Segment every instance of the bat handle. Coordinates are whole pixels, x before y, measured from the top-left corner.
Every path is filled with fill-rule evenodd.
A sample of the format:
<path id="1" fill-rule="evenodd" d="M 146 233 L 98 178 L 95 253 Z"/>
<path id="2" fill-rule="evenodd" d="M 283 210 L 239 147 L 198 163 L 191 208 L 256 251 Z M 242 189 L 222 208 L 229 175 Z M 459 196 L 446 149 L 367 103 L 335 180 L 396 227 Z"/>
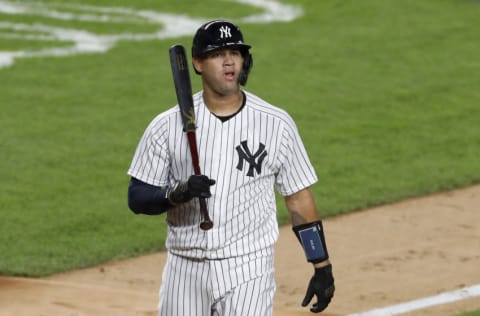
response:
<path id="1" fill-rule="evenodd" d="M 199 200 L 200 204 L 200 209 L 203 217 L 203 221 L 200 224 L 200 228 L 203 230 L 209 230 L 213 227 L 213 223 L 210 218 L 208 212 L 206 205 L 206 202 L 204 198 L 200 198 Z"/>
<path id="2" fill-rule="evenodd" d="M 195 132 L 187 132 L 187 137 L 189 141 L 189 144 L 191 152 L 193 166 L 195 175 L 201 175 L 201 172 L 199 164 Z M 200 228 L 203 230 L 209 230 L 213 227 L 213 223 L 209 216 L 207 207 L 206 202 L 204 198 L 199 198 L 200 205 L 200 209 L 203 219 L 203 220 L 200 224 Z"/>

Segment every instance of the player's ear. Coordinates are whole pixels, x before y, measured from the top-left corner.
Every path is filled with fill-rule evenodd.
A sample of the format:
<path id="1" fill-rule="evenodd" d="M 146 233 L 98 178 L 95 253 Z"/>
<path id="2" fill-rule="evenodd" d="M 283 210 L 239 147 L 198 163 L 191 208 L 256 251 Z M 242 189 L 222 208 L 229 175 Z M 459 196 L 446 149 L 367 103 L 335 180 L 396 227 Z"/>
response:
<path id="1" fill-rule="evenodd" d="M 192 59 L 192 63 L 194 70 L 196 74 L 200 75 L 202 71 L 201 68 L 202 68 L 201 59 L 198 57 L 193 57 Z"/>

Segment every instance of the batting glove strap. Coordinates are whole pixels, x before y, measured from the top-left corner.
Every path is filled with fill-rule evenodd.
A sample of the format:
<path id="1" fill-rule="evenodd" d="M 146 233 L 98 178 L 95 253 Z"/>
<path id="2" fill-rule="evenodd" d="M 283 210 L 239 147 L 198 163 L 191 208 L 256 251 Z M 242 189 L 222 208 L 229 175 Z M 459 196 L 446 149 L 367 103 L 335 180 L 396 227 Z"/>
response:
<path id="1" fill-rule="evenodd" d="M 308 261 L 314 263 L 318 263 L 327 260 L 329 257 L 326 245 L 322 221 L 321 220 L 314 222 L 295 226 L 292 228 L 297 237 L 301 244 L 305 252 Z"/>
<path id="2" fill-rule="evenodd" d="M 188 182 L 184 181 L 179 181 L 174 184 L 174 186 L 168 189 L 166 195 L 169 202 L 172 206 L 190 201 L 193 197 L 190 194 L 188 190 Z"/>

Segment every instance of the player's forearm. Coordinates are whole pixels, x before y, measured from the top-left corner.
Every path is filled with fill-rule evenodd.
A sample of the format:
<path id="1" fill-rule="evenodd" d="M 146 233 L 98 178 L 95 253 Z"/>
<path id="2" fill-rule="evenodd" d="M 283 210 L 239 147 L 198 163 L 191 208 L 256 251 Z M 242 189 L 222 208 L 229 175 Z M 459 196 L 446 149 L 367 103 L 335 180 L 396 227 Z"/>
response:
<path id="1" fill-rule="evenodd" d="M 320 219 L 314 200 L 313 195 L 308 188 L 291 195 L 285 197 L 285 201 L 286 205 L 291 217 L 292 226 L 295 226 L 320 220 Z"/>
<path id="2" fill-rule="evenodd" d="M 172 207 L 179 204 L 188 202 L 195 197 L 209 198 L 211 196 L 210 187 L 215 184 L 215 180 L 211 179 L 204 175 L 191 175 L 188 180 L 176 182 L 174 186 L 170 187 L 157 187 L 141 181 L 132 177 L 129 185 L 128 194 L 128 203 L 129 207 L 134 213 L 139 214 L 157 215 L 165 212 Z"/>
<path id="3" fill-rule="evenodd" d="M 292 195 L 285 197 L 286 206 L 290 213 L 293 229 L 303 247 L 306 251 L 308 261 L 309 261 L 313 264 L 315 268 L 321 268 L 326 266 L 331 263 L 328 259 L 328 255 L 323 228 L 311 191 L 307 188 Z M 310 249 L 313 241 L 315 244 L 312 250 Z M 304 237 L 302 239 L 300 235 Z"/>
<path id="4" fill-rule="evenodd" d="M 163 213 L 167 211 L 171 206 L 167 198 L 167 188 L 161 188 L 145 183 L 134 178 L 132 178 L 129 185 L 128 192 L 128 206 L 134 213 L 139 214 L 155 215 Z"/>

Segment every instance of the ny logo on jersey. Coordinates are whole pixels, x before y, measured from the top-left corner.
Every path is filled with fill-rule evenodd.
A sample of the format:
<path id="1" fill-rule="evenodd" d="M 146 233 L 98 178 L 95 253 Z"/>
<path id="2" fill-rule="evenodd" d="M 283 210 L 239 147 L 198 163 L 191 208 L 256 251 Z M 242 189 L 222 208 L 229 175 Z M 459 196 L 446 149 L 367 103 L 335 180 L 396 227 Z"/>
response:
<path id="1" fill-rule="evenodd" d="M 247 145 L 247 141 L 242 141 L 241 144 L 236 147 L 237 152 L 239 156 L 239 161 L 237 165 L 237 170 L 243 171 L 244 161 L 249 162 L 249 168 L 246 176 L 253 177 L 254 175 L 254 170 L 259 174 L 261 174 L 261 170 L 263 161 L 266 156 L 267 156 L 267 152 L 264 144 L 260 143 L 257 151 L 252 155 Z"/>
<path id="2" fill-rule="evenodd" d="M 227 26 L 223 25 L 225 26 L 220 27 L 219 32 L 220 30 L 220 38 L 230 38 L 232 37 L 231 33 L 231 29 Z"/>

